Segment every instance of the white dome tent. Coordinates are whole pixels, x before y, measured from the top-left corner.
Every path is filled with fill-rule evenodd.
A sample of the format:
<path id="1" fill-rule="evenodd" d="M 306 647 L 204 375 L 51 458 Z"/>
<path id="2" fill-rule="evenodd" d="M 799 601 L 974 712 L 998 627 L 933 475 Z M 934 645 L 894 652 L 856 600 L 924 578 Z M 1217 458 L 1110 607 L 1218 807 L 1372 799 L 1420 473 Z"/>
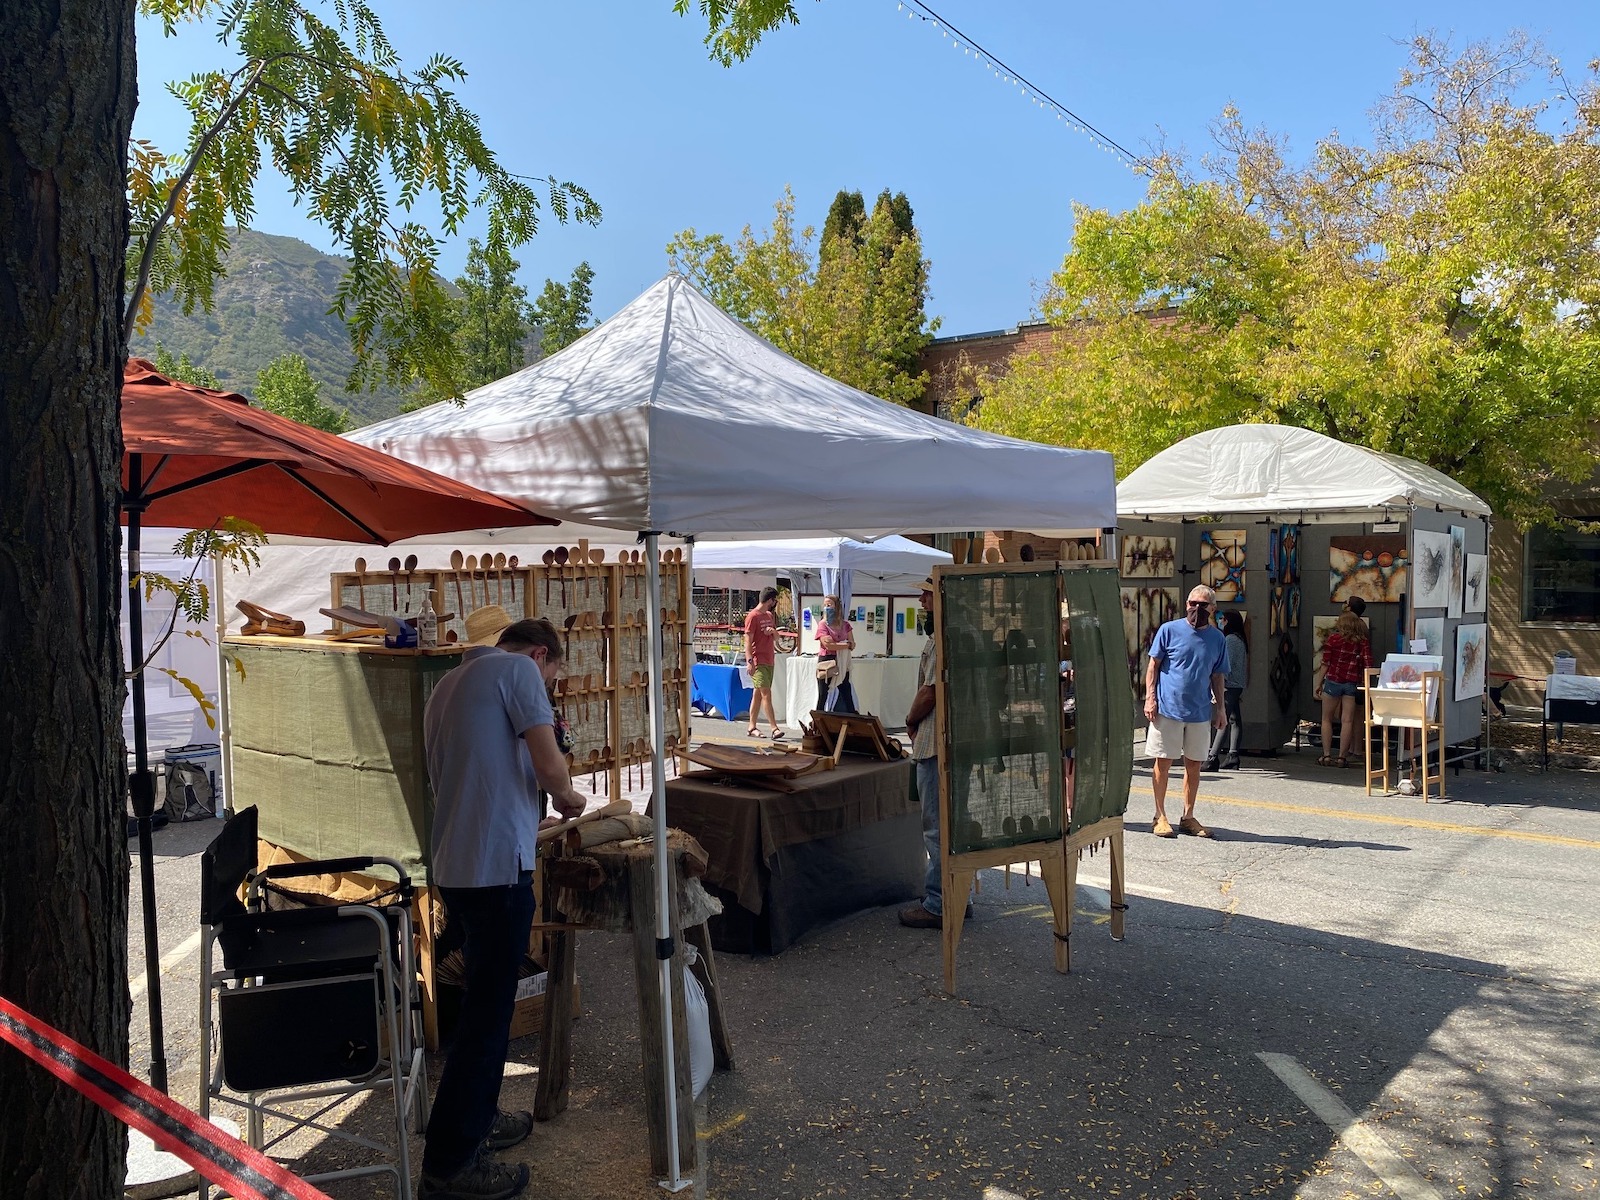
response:
<path id="1" fill-rule="evenodd" d="M 1251 654 L 1250 685 L 1243 699 L 1245 748 L 1270 751 L 1284 744 L 1300 719 L 1317 717 L 1312 697 L 1314 620 L 1339 611 L 1327 581 L 1333 540 L 1387 535 L 1403 537 L 1408 562 L 1416 562 L 1417 534 L 1449 536 L 1451 528 L 1462 530 L 1464 551 L 1470 556 L 1487 555 L 1491 512 L 1486 502 L 1445 474 L 1413 460 L 1340 441 L 1306 428 L 1248 423 L 1210 430 L 1190 437 L 1157 454 L 1128 475 L 1117 488 L 1118 541 L 1125 546 L 1132 537 L 1172 537 L 1175 573 L 1163 579 L 1123 574 L 1124 592 L 1156 584 L 1185 590 L 1200 580 L 1201 534 L 1206 529 L 1237 529 L 1245 533 L 1245 596 L 1235 606 L 1247 619 Z M 1293 701 L 1284 709 L 1268 691 L 1268 664 L 1282 647 L 1282 634 L 1271 634 L 1274 584 L 1267 567 L 1272 535 L 1287 526 L 1298 527 L 1299 625 L 1285 630 L 1297 655 L 1299 681 Z M 1456 701 L 1450 684 L 1457 627 L 1485 623 L 1487 616 L 1451 605 L 1426 619 L 1442 621 L 1447 686 L 1444 707 L 1445 740 L 1454 746 L 1478 738 L 1482 730 L 1481 700 L 1476 696 Z M 1365 613 L 1372 630 L 1375 663 L 1417 637 L 1415 594 L 1409 585 L 1397 603 L 1370 603 Z"/>

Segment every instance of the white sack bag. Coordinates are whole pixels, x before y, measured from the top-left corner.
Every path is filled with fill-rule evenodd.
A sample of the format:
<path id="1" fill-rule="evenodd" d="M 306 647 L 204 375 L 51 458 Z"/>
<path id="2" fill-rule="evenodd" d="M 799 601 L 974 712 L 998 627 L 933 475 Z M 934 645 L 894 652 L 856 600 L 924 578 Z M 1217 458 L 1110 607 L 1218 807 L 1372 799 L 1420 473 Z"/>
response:
<path id="1" fill-rule="evenodd" d="M 701 983 L 691 970 L 686 969 L 684 976 L 685 1010 L 688 1033 L 693 1094 L 697 1099 L 709 1082 L 714 1070 L 714 1055 L 710 1027 L 709 1003 Z M 698 953 L 691 944 L 686 949 L 686 967 L 698 961 Z"/>

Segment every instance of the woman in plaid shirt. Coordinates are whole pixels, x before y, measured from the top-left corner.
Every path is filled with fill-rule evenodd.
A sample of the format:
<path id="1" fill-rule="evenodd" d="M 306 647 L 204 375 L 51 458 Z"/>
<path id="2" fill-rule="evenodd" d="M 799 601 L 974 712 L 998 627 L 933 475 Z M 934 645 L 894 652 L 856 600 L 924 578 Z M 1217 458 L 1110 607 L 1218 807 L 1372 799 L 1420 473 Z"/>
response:
<path id="1" fill-rule="evenodd" d="M 1348 765 L 1356 724 L 1356 697 L 1372 661 L 1368 628 L 1361 615 L 1366 603 L 1359 597 L 1352 597 L 1346 603 L 1344 610 L 1325 643 L 1322 652 L 1324 672 L 1321 688 L 1323 756 L 1318 760 L 1320 765 L 1344 767 Z M 1337 709 L 1342 732 L 1342 752 L 1336 758 L 1333 754 L 1333 722 Z"/>

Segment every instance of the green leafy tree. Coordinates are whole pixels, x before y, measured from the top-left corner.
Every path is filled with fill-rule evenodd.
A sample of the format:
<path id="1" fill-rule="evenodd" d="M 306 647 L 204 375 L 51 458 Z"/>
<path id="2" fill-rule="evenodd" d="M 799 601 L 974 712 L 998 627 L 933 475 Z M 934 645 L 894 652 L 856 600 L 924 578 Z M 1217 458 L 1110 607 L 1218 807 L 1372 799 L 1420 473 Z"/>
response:
<path id="1" fill-rule="evenodd" d="M 1051 349 L 1019 358 L 1008 375 L 987 384 L 974 423 L 1018 436 L 1111 450 L 1124 473 L 1172 442 L 1207 428 L 1247 421 L 1299 424 L 1347 442 L 1411 456 L 1458 479 L 1518 523 L 1555 519 L 1545 493 L 1552 483 L 1588 480 L 1596 465 L 1595 421 L 1600 417 L 1600 341 L 1595 322 L 1600 289 L 1600 94 L 1594 69 L 1573 80 L 1524 38 L 1460 49 L 1418 37 L 1395 90 L 1378 105 L 1368 146 L 1325 138 L 1302 165 L 1293 163 L 1281 138 L 1245 126 L 1230 108 L 1217 126 L 1219 151 L 1200 174 L 1173 156 L 1156 161 L 1145 202 L 1123 214 L 1077 207 L 1071 249 L 1053 280 L 1044 315 L 1061 328 Z"/>
<path id="2" fill-rule="evenodd" d="M 525 365 L 524 344 L 528 335 L 530 315 L 526 290 L 515 278 L 520 264 L 505 247 L 485 247 L 477 238 L 471 238 L 464 274 L 455 281 L 461 295 L 456 303 L 455 335 L 464 367 L 466 386 L 471 389 L 508 375 Z"/>
<path id="3" fill-rule="evenodd" d="M 175 357 L 168 348 L 158 342 L 155 351 L 153 363 L 158 372 L 172 380 L 222 391 L 220 382 L 214 373 L 191 362 L 187 352 Z"/>
<path id="4" fill-rule="evenodd" d="M 669 259 L 720 306 L 787 353 L 827 375 L 884 399 L 909 405 L 920 400 L 929 377 L 916 369 L 918 355 L 939 325 L 925 316 L 927 267 L 914 226 L 909 236 L 897 226 L 893 202 L 882 198 L 859 226 L 855 225 L 850 193 L 841 193 L 830 213 L 837 231 L 819 247 L 813 227 L 796 228 L 793 194 L 787 189 L 777 204 L 771 229 L 759 237 L 748 225 L 732 245 L 720 234 L 701 236 L 692 229 L 681 232 L 667 247 Z"/>
<path id="5" fill-rule="evenodd" d="M 228 224 L 248 225 L 259 171 L 268 161 L 353 260 L 335 295 L 335 309 L 349 326 L 355 358 L 350 387 L 417 385 L 439 397 L 462 392 L 465 368 L 451 329 L 455 306 L 435 270 L 439 242 L 415 211 L 431 195 L 445 234 L 455 234 L 475 207 L 487 210 L 486 251 L 503 254 L 534 236 L 543 206 L 562 219 L 598 222 L 601 209 L 582 187 L 550 177 L 537 188 L 502 165 L 482 139 L 477 117 L 450 90 L 466 76 L 462 63 L 438 54 L 417 70 L 403 69 L 373 9 L 361 0 L 341 0 L 328 20 L 303 0 L 143 0 L 143 8 L 161 19 L 169 37 L 189 22 L 214 17 L 220 39 L 240 52 L 236 68 L 201 72 L 168 88 L 190 113 L 191 129 L 186 150 L 173 156 L 142 140 L 131 147 L 128 189 L 132 218 L 124 334 L 129 337 L 148 315 L 147 292 L 172 292 L 187 311 L 209 304 L 228 244 Z"/>
<path id="6" fill-rule="evenodd" d="M 452 389 L 451 365 L 423 342 L 440 324 L 431 273 L 420 269 L 432 246 L 418 226 L 392 224 L 384 180 L 395 181 L 403 215 L 432 183 L 445 192 L 447 233 L 477 195 L 491 206 L 491 234 L 509 239 L 531 230 L 528 197 L 496 174 L 491 184 L 478 168 L 498 169 L 445 84 L 446 67 L 403 78 L 366 8 L 336 7 L 366 58 L 358 59 L 335 33 L 270 0 L 145 0 L 169 21 L 217 14 L 243 62 L 238 72 L 205 75 L 176 86 L 200 113 L 190 158 L 179 163 L 146 144 L 128 148 L 137 98 L 136 10 L 127 0 L 58 0 L 50 5 L 11 2 L 0 11 L 0 111 L 7 113 L 0 162 L 0 344 L 1 526 L 10 532 L 0 576 L 0 618 L 9 632 L 0 653 L 0 745 L 15 747 L 0 794 L 0 995 L 119 1063 L 128 1060 L 126 772 L 120 717 L 125 688 L 119 635 L 119 394 L 130 326 L 148 288 L 170 286 L 201 304 L 222 258 L 221 213 L 248 216 L 263 151 L 363 266 L 345 299 L 366 369 L 429 379 L 442 394 Z M 10 1200 L 110 1200 L 124 1193 L 126 1130 L 117 1120 L 18 1053 L 0 1052 L 0 1195 Z M 764 31 L 795 16 L 789 4 L 707 0 L 702 10 L 723 61 L 744 57 Z M 598 215 L 586 197 L 555 185 L 555 197 L 579 218 Z M 400 146 L 392 171 L 373 169 L 392 136 Z"/>
<path id="7" fill-rule="evenodd" d="M 531 320 L 539 335 L 541 356 L 549 356 L 578 340 L 593 326 L 592 303 L 592 284 L 594 272 L 586 260 L 576 267 L 569 282 L 564 285 L 547 278 L 542 292 L 532 307 Z"/>
<path id="8" fill-rule="evenodd" d="M 255 400 L 264 409 L 312 427 L 336 434 L 344 433 L 352 427 L 349 412 L 322 401 L 320 385 L 311 372 L 303 355 L 291 353 L 276 358 L 259 372 Z"/>

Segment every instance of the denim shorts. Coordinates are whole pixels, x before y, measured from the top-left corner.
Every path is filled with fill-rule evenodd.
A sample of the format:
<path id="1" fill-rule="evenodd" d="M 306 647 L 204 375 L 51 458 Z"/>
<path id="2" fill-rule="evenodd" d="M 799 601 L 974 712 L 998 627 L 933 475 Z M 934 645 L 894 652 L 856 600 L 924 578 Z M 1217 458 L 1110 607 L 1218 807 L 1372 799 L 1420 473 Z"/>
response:
<path id="1" fill-rule="evenodd" d="M 1328 681 L 1323 682 L 1323 695 L 1330 697 L 1339 698 L 1357 696 L 1359 689 L 1359 685 L 1355 683 Z"/>

